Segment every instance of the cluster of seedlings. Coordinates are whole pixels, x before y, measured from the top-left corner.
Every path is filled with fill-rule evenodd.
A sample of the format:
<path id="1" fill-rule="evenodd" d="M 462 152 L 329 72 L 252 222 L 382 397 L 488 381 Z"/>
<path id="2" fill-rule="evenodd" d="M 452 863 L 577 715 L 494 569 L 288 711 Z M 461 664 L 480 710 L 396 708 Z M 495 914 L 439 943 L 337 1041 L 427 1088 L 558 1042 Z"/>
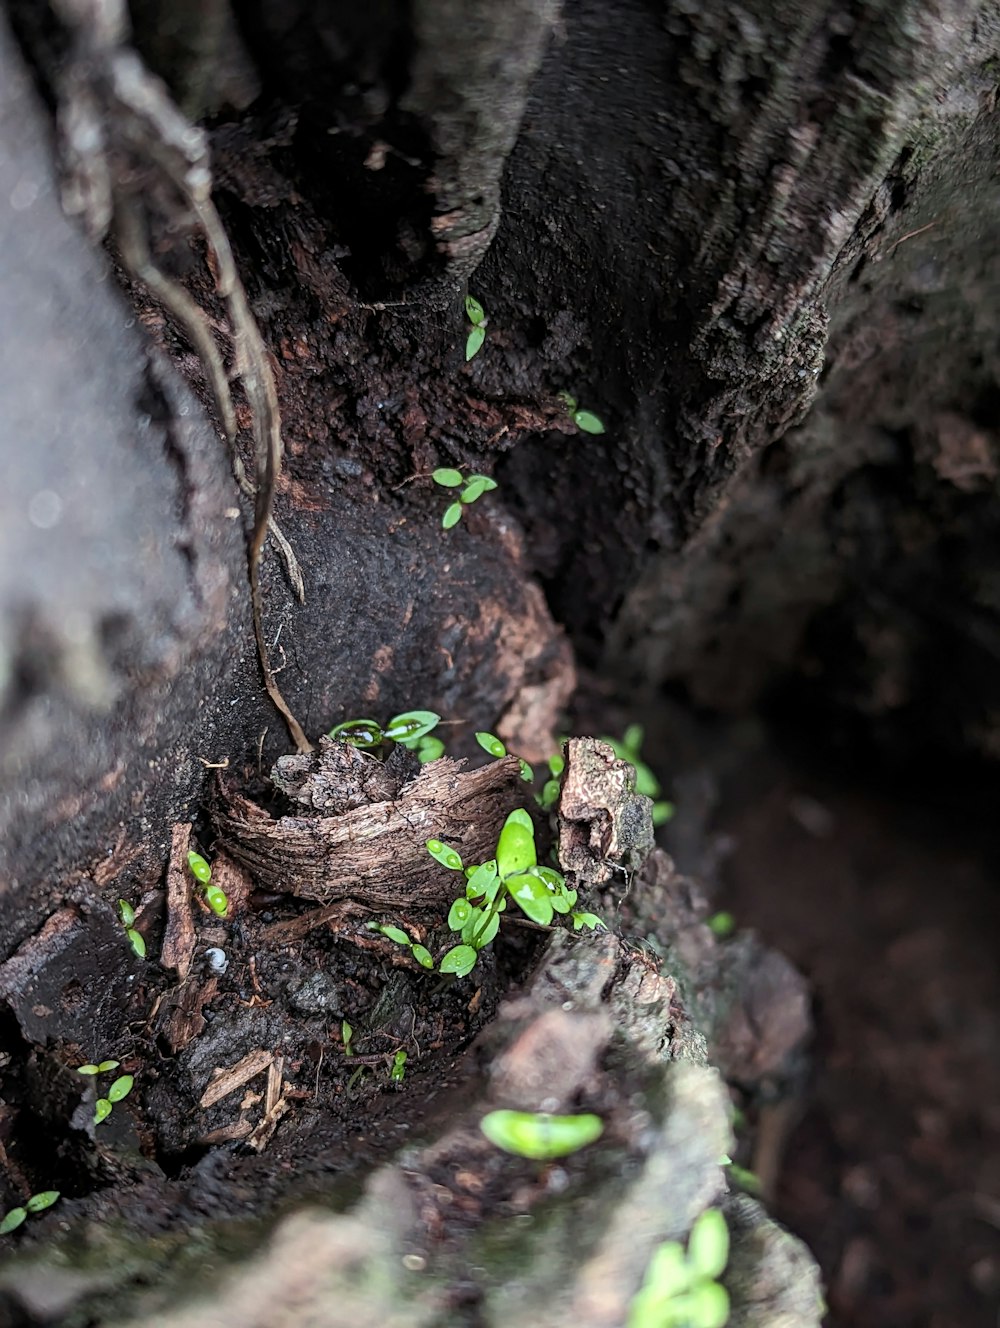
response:
<path id="1" fill-rule="evenodd" d="M 604 923 L 593 913 L 574 911 L 578 892 L 568 887 L 564 876 L 553 868 L 538 864 L 531 816 L 521 808 L 510 812 L 498 839 L 495 856 L 483 864 L 466 866 L 457 850 L 434 837 L 426 841 L 427 852 L 442 866 L 465 877 L 465 890 L 452 901 L 447 918 L 448 927 L 460 939 L 442 956 L 436 968 L 440 973 L 462 978 L 472 972 L 481 951 L 493 941 L 499 931 L 501 915 L 511 900 L 531 922 L 548 927 L 556 915 L 568 915 L 575 929 L 601 927 Z M 415 943 L 402 928 L 372 920 L 368 927 L 407 947 L 423 967 L 434 970 L 435 960 L 425 946 Z"/>
<path id="2" fill-rule="evenodd" d="M 462 518 L 466 507 L 478 500 L 483 494 L 497 488 L 496 482 L 488 476 L 477 474 L 465 475 L 459 468 L 441 467 L 432 472 L 433 482 L 446 489 L 462 491 L 448 504 L 440 523 L 445 530 L 455 527 Z M 467 362 L 473 359 L 484 346 L 489 319 L 481 302 L 470 294 L 465 297 L 464 309 L 470 328 L 466 337 L 465 358 Z M 604 423 L 594 412 L 580 407 L 575 397 L 567 391 L 558 393 L 561 403 L 577 428 L 583 432 L 598 435 L 605 433 Z"/>

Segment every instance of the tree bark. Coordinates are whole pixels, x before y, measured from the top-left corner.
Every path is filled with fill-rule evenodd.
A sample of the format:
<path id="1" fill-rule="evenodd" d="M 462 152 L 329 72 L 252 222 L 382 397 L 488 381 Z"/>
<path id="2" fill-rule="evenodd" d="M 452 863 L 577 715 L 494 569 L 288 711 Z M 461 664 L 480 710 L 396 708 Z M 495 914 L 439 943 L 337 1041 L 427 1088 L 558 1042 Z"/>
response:
<path id="1" fill-rule="evenodd" d="M 210 135 L 214 192 L 276 379 L 286 452 L 275 511 L 305 573 L 305 603 L 298 603 L 271 549 L 262 570 L 265 629 L 282 691 L 312 741 L 351 715 L 389 716 L 419 705 L 445 715 L 456 756 L 476 754 L 473 732 L 490 728 L 529 761 L 550 755 L 582 664 L 590 681 L 643 716 L 667 685 L 712 710 L 749 709 L 778 684 L 849 716 L 897 756 L 933 745 L 992 759 L 1000 749 L 998 681 L 998 197 L 1000 9 L 992 0 L 952 9 L 933 0 L 802 0 L 793 6 L 543 0 L 321 6 L 302 0 L 175 7 L 143 0 L 134 9 L 142 54 Z M 30 1043 L 47 1041 L 31 986 L 47 962 L 55 1000 L 61 962 L 79 983 L 93 935 L 113 950 L 116 899 L 137 898 L 160 928 L 174 827 L 193 823 L 207 836 L 214 767 L 261 799 L 264 773 L 290 744 L 263 687 L 250 623 L 245 512 L 214 422 L 209 378 L 184 329 L 135 278 L 120 231 L 101 251 L 59 203 L 59 138 L 96 106 L 109 196 L 139 201 L 154 260 L 204 311 L 235 384 L 239 371 L 211 256 L 165 171 L 161 146 L 109 94 L 107 54 L 132 58 L 131 42 L 96 40 L 113 4 L 41 6 L 9 0 L 0 21 L 0 392 L 6 419 L 0 538 L 0 960 L 10 961 L 5 999 Z M 213 1045 L 200 1012 L 217 990 L 197 974 L 177 993 L 184 1037 L 162 1034 L 190 1082 L 155 1087 L 147 1103 L 171 1123 L 158 1160 L 180 1171 L 203 1141 L 188 1120 Z M 451 1149 L 478 1157 L 453 1109 L 423 1153 L 386 1259 L 402 1258 L 421 1220 L 449 1227 L 428 1187 Z M 444 531 L 439 466 L 492 475 L 499 483 Z M 243 988 L 248 1053 L 281 1037 L 251 964 Z M 606 1322 L 590 1300 L 604 1253 L 594 1246 L 557 1322 Z M 137 1021 L 133 964 L 102 999 L 100 1024 L 123 1035 Z M 343 1248 L 353 1252 L 402 1184 L 399 1173 L 374 1184 Z M 535 1264 L 520 1290 L 482 1292 L 494 1323 L 547 1283 Z M 593 962 L 632 998 L 643 982 L 633 955 L 611 951 Z M 488 314 L 484 349 L 466 362 L 468 289 Z M 578 429 L 564 392 L 603 421 L 603 434 Z M 714 1194 L 707 1153 L 690 1191 L 702 1206 Z M 242 451 L 249 435 L 249 405 L 234 387 Z M 708 965 L 686 1001 L 704 1015 Z M 629 1038 L 644 1093 L 655 1074 Z M 617 1136 L 625 1157 L 641 1133 L 634 1121 Z M 524 977 L 538 955 L 526 941 L 517 956 Z M 275 858 L 262 884 L 281 887 Z"/>

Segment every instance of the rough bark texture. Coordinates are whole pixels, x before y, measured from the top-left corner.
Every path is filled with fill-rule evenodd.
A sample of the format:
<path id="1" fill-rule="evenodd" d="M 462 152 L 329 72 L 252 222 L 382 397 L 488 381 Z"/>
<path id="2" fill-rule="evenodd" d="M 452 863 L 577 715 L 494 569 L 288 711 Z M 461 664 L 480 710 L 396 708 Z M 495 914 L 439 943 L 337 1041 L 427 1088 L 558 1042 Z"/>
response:
<path id="1" fill-rule="evenodd" d="M 277 377 L 286 451 L 276 511 L 305 571 L 306 602 L 299 606 L 270 554 L 264 569 L 265 624 L 282 689 L 312 739 L 347 717 L 430 706 L 447 718 L 456 755 L 473 753 L 472 732 L 492 727 L 529 760 L 547 756 L 574 687 L 574 656 L 637 714 L 667 685 L 709 708 L 746 707 L 791 676 L 809 696 L 857 717 L 899 755 L 931 740 L 989 760 L 1000 751 L 998 724 L 998 195 L 1000 12 L 994 0 L 803 0 L 791 6 L 644 0 L 347 6 L 273 0 L 177 7 L 145 0 L 135 6 L 145 56 L 211 133 L 215 196 Z M 349 958 L 333 917 L 275 922 L 263 988 L 254 964 L 271 904 L 231 862 L 235 925 L 220 934 L 240 963 L 228 984 L 193 966 L 189 918 L 167 952 L 190 969 L 179 990 L 125 952 L 87 1035 L 133 1040 L 146 1065 L 170 1052 L 170 1072 L 151 1076 L 142 1105 L 165 1122 L 154 1146 L 141 1118 L 117 1113 L 117 1152 L 100 1147 L 70 1068 L 81 1041 L 72 1003 L 116 937 L 115 899 L 134 899 L 145 935 L 161 934 L 166 869 L 187 825 L 207 836 L 211 765 L 249 782 L 289 748 L 262 688 L 249 625 L 244 514 L 213 422 L 207 375 L 181 329 L 128 273 L 113 239 L 99 252 L 59 208 L 55 120 L 98 67 L 93 27 L 71 32 L 74 5 L 8 0 L 0 20 L 0 384 L 6 424 L 0 514 L 0 955 L 3 996 L 23 1043 L 25 1099 L 41 1120 L 69 1117 L 81 1223 L 96 1187 L 131 1182 L 108 1200 L 152 1242 L 203 1209 L 241 1215 L 263 1173 L 268 1206 L 324 1164 L 295 1158 L 319 1119 L 322 1058 L 353 1000 L 371 999 L 386 970 Z M 745 948 L 719 960 L 698 917 L 655 942 L 680 977 L 657 976 L 615 941 L 573 975 L 592 1005 L 632 1020 L 620 1063 L 599 1024 L 587 1084 L 623 1112 L 632 1083 L 658 1110 L 657 1047 L 683 1033 L 665 984 L 684 987 L 733 1075 L 780 1074 L 804 1031 L 804 999 L 788 971 Z M 600 1188 L 604 1242 L 574 1262 L 572 1233 L 551 1262 L 521 1241 L 517 1278 L 498 1278 L 488 1231 L 469 1313 L 508 1323 L 561 1287 L 549 1323 L 617 1323 L 642 1267 L 628 1213 L 677 1190 L 668 1112 L 652 1150 L 635 1119 L 615 1119 L 636 1192 Z M 480 1202 L 434 1176 L 435 1163 L 482 1147 L 425 1080 L 428 1142 L 410 1177 L 373 1182 L 355 1227 L 324 1226 L 322 1249 L 369 1273 L 370 1222 L 405 1191 L 452 1258 L 424 1303 L 383 1285 L 366 1296 L 305 1266 L 309 1296 L 357 1294 L 400 1324 L 458 1311 L 461 1263 L 480 1257 L 455 1231 Z M 155 142 L 137 141 L 128 171 L 111 161 L 112 190 L 146 190 L 151 254 L 203 309 L 235 378 L 231 337 L 210 261 L 164 179 Z M 399 987 L 367 1031 L 401 1044 L 424 1015 L 428 1042 L 472 1036 L 539 953 L 520 937 L 479 989 L 417 999 Z M 699 1158 L 675 1235 L 718 1190 L 721 1107 L 680 1075 L 681 1132 Z M 13 1272 L 3 1294 L 43 1323 L 74 1305 L 86 1319 L 96 1284 Z M 269 1070 L 263 1095 L 246 1094 L 241 1121 L 196 1113 L 209 1073 L 251 1055 Z M 272 1125 L 291 1099 L 315 1111 L 278 1135 L 268 1173 L 242 1155 L 223 1185 L 213 1145 Z M 487 471 L 500 483 L 444 532 L 439 465 Z M 686 889 L 661 862 L 631 917 L 642 928 L 665 906 L 682 918 Z M 483 351 L 466 363 L 462 298 L 469 278 L 490 319 Z M 397 1151 L 403 1131 L 375 1092 L 385 1136 L 352 1175 Z M 501 1175 L 506 1215 L 550 1181 Z M 396 1261 L 414 1227 L 403 1200 L 380 1253 Z M 577 431 L 561 391 L 605 421 L 601 435 Z M 614 1298 L 601 1302 L 601 1271 L 624 1251 Z M 716 1005 L 710 994 L 721 968 L 742 992 Z M 551 1193 L 553 1230 L 578 1211 Z M 604 840 L 591 822 L 585 838 L 596 872 Z M 236 398 L 241 448 L 250 436 L 247 402 Z M 642 1028 L 643 992 L 655 987 L 655 1013 Z M 200 917 L 202 958 L 219 941 Z M 275 1050 L 297 1039 L 294 1067 Z"/>

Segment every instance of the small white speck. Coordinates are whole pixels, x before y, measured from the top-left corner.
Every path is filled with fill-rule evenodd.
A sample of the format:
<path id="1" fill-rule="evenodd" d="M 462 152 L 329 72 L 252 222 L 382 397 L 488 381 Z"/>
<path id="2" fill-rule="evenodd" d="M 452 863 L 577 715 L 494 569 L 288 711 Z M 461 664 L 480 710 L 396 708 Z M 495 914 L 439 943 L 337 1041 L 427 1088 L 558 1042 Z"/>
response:
<path id="1" fill-rule="evenodd" d="M 426 1266 L 426 1260 L 422 1255 L 416 1254 L 408 1254 L 402 1257 L 402 1265 L 409 1271 L 417 1272 L 423 1270 Z"/>
<path id="2" fill-rule="evenodd" d="M 225 973 L 228 969 L 229 961 L 223 949 L 217 947 L 213 947 L 206 950 L 205 955 L 212 972 L 221 975 Z"/>

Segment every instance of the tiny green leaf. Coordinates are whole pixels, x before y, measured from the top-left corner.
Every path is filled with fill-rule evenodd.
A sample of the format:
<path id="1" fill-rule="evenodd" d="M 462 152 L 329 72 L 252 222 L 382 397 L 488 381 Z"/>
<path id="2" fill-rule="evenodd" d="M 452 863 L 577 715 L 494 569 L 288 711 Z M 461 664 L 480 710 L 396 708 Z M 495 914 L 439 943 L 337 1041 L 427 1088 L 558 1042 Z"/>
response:
<path id="1" fill-rule="evenodd" d="M 672 819 L 675 812 L 675 808 L 673 804 L 667 801 L 658 801 L 654 803 L 652 810 L 652 822 L 655 827 L 662 826 Z"/>
<path id="2" fill-rule="evenodd" d="M 547 762 L 550 773 L 554 778 L 558 778 L 563 772 L 565 768 L 565 758 L 560 754 L 556 754 L 548 758 Z"/>
<path id="3" fill-rule="evenodd" d="M 725 1270 L 728 1261 L 729 1247 L 729 1234 L 724 1215 L 717 1209 L 708 1209 L 701 1214 L 693 1225 L 688 1242 L 688 1260 L 693 1272 L 701 1279 L 715 1279 Z"/>
<path id="4" fill-rule="evenodd" d="M 135 918 L 135 912 L 133 906 L 127 901 L 123 899 L 118 899 L 118 910 L 120 918 L 124 926 L 128 928 L 134 924 Z"/>
<path id="5" fill-rule="evenodd" d="M 585 432 L 596 435 L 605 433 L 605 427 L 602 421 L 594 413 L 584 410 L 578 410 L 573 413 L 573 419 L 579 429 Z"/>
<path id="6" fill-rule="evenodd" d="M 546 1160 L 569 1155 L 594 1142 L 601 1137 L 604 1127 L 601 1118 L 592 1114 L 561 1116 L 506 1110 L 489 1112 L 480 1122 L 480 1129 L 490 1142 L 507 1152 L 536 1160 Z"/>
<path id="7" fill-rule="evenodd" d="M 657 1302 L 668 1301 L 688 1290 L 691 1284 L 691 1276 L 682 1247 L 677 1241 L 667 1241 L 657 1247 L 649 1261 L 642 1294 Z"/>
<path id="8" fill-rule="evenodd" d="M 354 1054 L 352 1046 L 353 1032 L 353 1028 L 347 1020 L 343 1020 L 341 1028 L 342 1041 L 345 1055 L 350 1056 Z"/>
<path id="9" fill-rule="evenodd" d="M 465 899 L 459 898 L 452 903 L 448 917 L 448 927 L 454 931 L 460 931 L 473 913 L 472 905 Z"/>
<path id="10" fill-rule="evenodd" d="M 100 1071 L 100 1067 L 96 1064 L 88 1063 L 77 1068 L 77 1073 L 87 1076 L 97 1075 Z"/>
<path id="11" fill-rule="evenodd" d="M 622 743 L 625 749 L 635 757 L 639 756 L 644 739 L 644 726 L 639 723 L 632 723 L 627 726 L 623 734 Z"/>
<path id="12" fill-rule="evenodd" d="M 211 867 L 204 857 L 195 851 L 189 851 L 187 855 L 187 859 L 190 870 L 197 880 L 203 883 L 208 883 L 211 878 Z"/>
<path id="13" fill-rule="evenodd" d="M 470 973 L 475 966 L 478 957 L 477 952 L 471 945 L 463 944 L 454 947 L 445 954 L 440 963 L 439 968 L 442 973 L 463 977 Z"/>
<path id="14" fill-rule="evenodd" d="M 434 966 L 433 958 L 429 951 L 422 945 L 414 943 L 411 947 L 411 952 L 413 956 L 424 968 L 432 970 Z"/>
<path id="15" fill-rule="evenodd" d="M 570 913 L 577 901 L 578 892 L 574 890 L 565 890 L 551 895 L 551 903 L 554 911 L 559 914 L 564 915 Z"/>
<path id="16" fill-rule="evenodd" d="M 0 1224 L 0 1235 L 5 1235 L 11 1233 L 23 1224 L 27 1216 L 27 1208 L 19 1206 L 12 1209 L 6 1214 Z"/>
<path id="17" fill-rule="evenodd" d="M 417 752 L 418 759 L 422 765 L 440 759 L 444 754 L 445 748 L 443 743 L 438 737 L 429 736 L 421 739 Z"/>
<path id="18" fill-rule="evenodd" d="M 538 801 L 543 810 L 549 810 L 554 806 L 558 799 L 560 794 L 561 784 L 559 779 L 552 779 L 544 782 Z"/>
<path id="19" fill-rule="evenodd" d="M 463 870 L 463 862 L 457 851 L 436 838 L 426 840 L 426 848 L 434 859 L 450 870 Z"/>
<path id="20" fill-rule="evenodd" d="M 480 302 L 470 295 L 465 297 L 465 310 L 470 322 L 474 325 L 478 325 L 482 323 L 485 317 L 485 312 Z"/>
<path id="21" fill-rule="evenodd" d="M 395 741 L 419 739 L 432 730 L 440 722 L 440 715 L 427 710 L 416 710 L 398 715 L 391 719 L 384 732 L 386 737 Z"/>
<path id="22" fill-rule="evenodd" d="M 551 923 L 554 912 L 551 896 L 545 884 L 529 873 L 506 878 L 506 884 L 509 892 L 525 915 L 538 924 L 546 926 Z"/>
<path id="23" fill-rule="evenodd" d="M 496 481 L 490 477 L 476 473 L 467 477 L 467 484 L 481 484 L 483 492 L 496 490 L 498 486 Z"/>
<path id="24" fill-rule="evenodd" d="M 554 868 L 543 865 L 537 865 L 530 869 L 531 874 L 539 878 L 552 892 L 565 892 L 566 882 L 564 876 Z"/>
<path id="25" fill-rule="evenodd" d="M 723 1328 L 729 1320 L 730 1303 L 728 1293 L 724 1287 L 713 1281 L 705 1281 L 694 1286 L 686 1297 L 686 1309 L 688 1321 L 699 1328 Z"/>
<path id="26" fill-rule="evenodd" d="M 106 1098 L 99 1098 L 96 1102 L 95 1107 L 94 1124 L 98 1125 L 104 1121 L 112 1112 L 112 1103 Z"/>
<path id="27" fill-rule="evenodd" d="M 29 1198 L 25 1206 L 28 1212 L 34 1214 L 43 1211 L 53 1205 L 60 1196 L 60 1192 L 56 1190 L 38 1192 Z"/>
<path id="28" fill-rule="evenodd" d="M 406 946 L 410 946 L 412 942 L 410 938 L 406 932 L 400 928 L 390 924 L 378 926 L 378 930 L 389 939 L 399 944 Z"/>
<path id="29" fill-rule="evenodd" d="M 732 913 L 725 911 L 719 911 L 710 918 L 707 924 L 716 937 L 722 939 L 730 936 L 735 929 L 736 923 Z"/>
<path id="30" fill-rule="evenodd" d="M 488 894 L 490 887 L 499 881 L 496 860 L 490 860 L 475 869 L 467 881 L 466 894 L 467 898 L 474 899 Z"/>
<path id="31" fill-rule="evenodd" d="M 507 755 L 507 749 L 503 742 L 491 733 L 482 731 L 474 733 L 477 743 L 489 754 L 499 759 Z"/>
<path id="32" fill-rule="evenodd" d="M 446 530 L 453 528 L 461 519 L 463 511 L 463 506 L 460 502 L 456 502 L 449 505 L 445 511 L 441 522 L 442 528 Z"/>
<path id="33" fill-rule="evenodd" d="M 497 847 L 497 860 L 498 872 L 502 878 L 521 873 L 536 865 L 537 860 L 534 839 L 534 826 L 528 813 L 522 809 L 517 809 L 509 814 L 501 831 Z"/>
<path id="34" fill-rule="evenodd" d="M 600 929 L 607 930 L 606 924 L 596 915 L 590 912 L 575 912 L 571 914 L 575 932 L 585 927 L 594 930 Z"/>
<path id="35" fill-rule="evenodd" d="M 457 469 L 444 467 L 436 469 L 432 473 L 432 478 L 434 482 L 443 487 L 448 488 L 456 488 L 462 486 L 465 482 L 461 472 Z"/>
<path id="36" fill-rule="evenodd" d="M 661 791 L 661 784 L 648 765 L 641 761 L 637 761 L 633 763 L 636 774 L 635 788 L 638 793 L 655 799 Z"/>
<path id="37" fill-rule="evenodd" d="M 476 501 L 485 491 L 485 485 L 480 478 L 469 483 L 460 495 L 460 501 L 464 504 L 468 505 Z"/>
<path id="38" fill-rule="evenodd" d="M 131 928 L 126 931 L 127 937 L 135 954 L 140 958 L 145 958 L 146 954 L 146 944 L 142 935 L 135 928 Z"/>
<path id="39" fill-rule="evenodd" d="M 467 362 L 471 360 L 478 352 L 481 348 L 484 342 L 486 334 L 486 330 L 482 323 L 473 327 L 470 331 L 467 338 L 465 357 Z"/>
<path id="40" fill-rule="evenodd" d="M 133 1076 L 126 1074 L 116 1079 L 107 1091 L 107 1100 L 113 1104 L 117 1103 L 124 1099 L 132 1090 L 134 1082 Z"/>
<path id="41" fill-rule="evenodd" d="M 379 746 L 383 740 L 383 732 L 380 725 L 373 720 L 366 718 L 359 718 L 345 721 L 331 728 L 328 737 L 346 742 L 363 750 L 367 750 Z"/>
<path id="42" fill-rule="evenodd" d="M 566 391 L 558 392 L 558 398 L 571 416 L 577 408 L 577 402 L 576 398 Z"/>
<path id="43" fill-rule="evenodd" d="M 113 1059 L 108 1059 L 101 1062 L 97 1068 L 100 1073 L 108 1072 L 119 1067 L 120 1061 Z"/>
<path id="44" fill-rule="evenodd" d="M 529 763 L 522 758 L 519 758 L 520 774 L 521 779 L 528 783 L 534 782 L 534 772 Z"/>
<path id="45" fill-rule="evenodd" d="M 220 916 L 225 916 L 228 910 L 228 898 L 223 890 L 216 886 L 209 885 L 205 891 L 205 895 L 206 901 L 213 912 Z"/>
<path id="46" fill-rule="evenodd" d="M 391 1081 L 400 1083 L 404 1081 L 405 1075 L 405 1066 L 407 1059 L 407 1054 L 405 1050 L 400 1049 L 395 1053 L 390 1074 Z"/>

